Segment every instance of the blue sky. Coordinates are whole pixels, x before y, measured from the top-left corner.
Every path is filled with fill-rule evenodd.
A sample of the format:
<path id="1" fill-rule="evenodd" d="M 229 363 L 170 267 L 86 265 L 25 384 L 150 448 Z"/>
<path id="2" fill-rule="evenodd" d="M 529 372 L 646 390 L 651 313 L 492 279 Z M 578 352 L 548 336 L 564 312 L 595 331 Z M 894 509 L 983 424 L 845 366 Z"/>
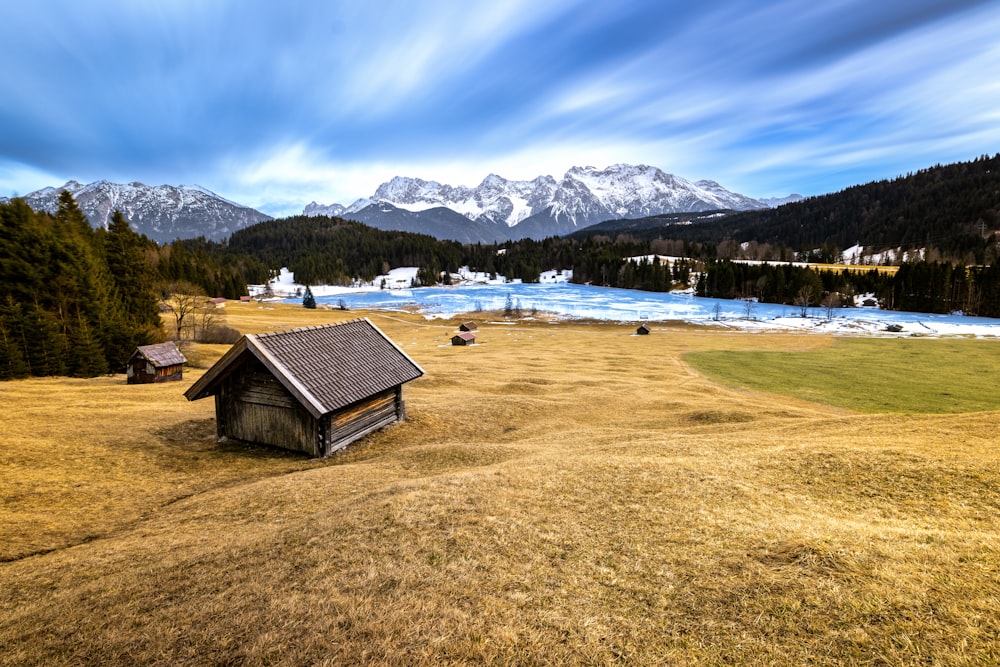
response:
<path id="1" fill-rule="evenodd" d="M 1000 1 L 861 0 L 768 1 L 416 0 L 286 0 L 32 1 L 0 7 L 0 196 L 21 194 L 69 180 L 198 185 L 273 215 L 296 214 L 309 202 L 348 204 L 398 174 L 472 187 L 492 172 L 513 180 L 562 174 L 573 165 L 649 164 L 692 180 L 711 178 L 732 190 L 755 197 L 821 194 L 931 166 L 1000 153 Z"/>

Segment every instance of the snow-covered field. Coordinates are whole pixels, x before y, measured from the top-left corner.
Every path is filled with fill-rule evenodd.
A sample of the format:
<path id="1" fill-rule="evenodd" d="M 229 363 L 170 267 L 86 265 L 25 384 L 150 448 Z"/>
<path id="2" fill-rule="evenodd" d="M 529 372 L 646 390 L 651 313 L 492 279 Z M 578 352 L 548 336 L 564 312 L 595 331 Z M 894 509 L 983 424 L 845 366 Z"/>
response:
<path id="1" fill-rule="evenodd" d="M 659 293 L 570 284 L 571 272 L 545 272 L 539 284 L 507 283 L 503 277 L 463 272 L 459 283 L 453 286 L 410 288 L 416 268 L 395 269 L 371 282 L 350 287 L 310 286 L 319 307 L 346 307 L 352 309 L 415 310 L 429 317 L 449 317 L 484 310 L 503 310 L 509 304 L 520 309 L 523 315 L 549 318 L 583 318 L 623 322 L 650 322 L 681 321 L 721 328 L 757 331 L 796 331 L 859 335 L 902 336 L 967 336 L 1000 338 L 1000 319 L 887 311 L 874 308 L 837 308 L 829 318 L 825 308 L 810 308 L 804 318 L 798 307 L 694 297 L 691 293 Z M 295 284 L 293 275 L 284 270 L 271 286 L 274 296 L 290 303 L 300 302 L 303 286 Z M 250 294 L 259 293 L 264 288 L 257 286 Z M 888 331 L 890 325 L 900 331 Z"/>

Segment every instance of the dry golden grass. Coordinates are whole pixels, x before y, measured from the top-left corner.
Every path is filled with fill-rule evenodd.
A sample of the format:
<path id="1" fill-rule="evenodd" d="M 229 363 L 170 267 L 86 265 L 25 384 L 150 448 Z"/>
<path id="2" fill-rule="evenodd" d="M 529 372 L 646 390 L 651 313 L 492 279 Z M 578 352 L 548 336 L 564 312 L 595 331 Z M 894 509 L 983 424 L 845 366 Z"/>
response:
<path id="1" fill-rule="evenodd" d="M 214 444 L 213 402 L 186 403 L 181 392 L 203 371 L 189 369 L 183 383 L 136 388 L 117 378 L 31 380 L 0 385 L 0 420 L 4 425 L 0 535 L 0 664 L 588 664 L 986 664 L 1000 662 L 1000 561 L 997 524 L 1000 482 L 995 412 L 949 415 L 862 415 L 797 399 L 719 386 L 688 368 L 681 355 L 697 350 L 800 350 L 824 348 L 832 339 L 813 335 L 728 334 L 683 327 L 655 327 L 651 336 L 634 336 L 629 326 L 592 323 L 482 323 L 476 347 L 447 345 L 457 323 L 374 313 L 370 318 L 428 372 L 406 389 L 409 420 L 357 443 L 341 455 L 319 462 L 265 448 Z M 352 318 L 358 314 L 233 305 L 228 322 L 246 333 Z M 196 365 L 206 369 L 224 348 L 185 349 Z"/>

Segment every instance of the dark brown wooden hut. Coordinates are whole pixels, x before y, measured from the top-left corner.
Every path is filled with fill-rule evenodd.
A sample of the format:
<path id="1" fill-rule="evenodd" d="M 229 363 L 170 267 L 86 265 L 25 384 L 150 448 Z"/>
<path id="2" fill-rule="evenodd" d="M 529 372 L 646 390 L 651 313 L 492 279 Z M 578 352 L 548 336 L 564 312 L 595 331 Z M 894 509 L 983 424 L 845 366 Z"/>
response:
<path id="1" fill-rule="evenodd" d="M 361 437 L 405 418 L 402 384 L 422 376 L 424 371 L 369 320 L 359 319 L 346 322 L 257 335 L 245 335 L 211 368 L 184 393 L 190 401 L 215 395 L 218 440 L 233 439 L 276 446 L 322 457 L 343 448 Z"/>
<path id="2" fill-rule="evenodd" d="M 452 337 L 451 341 L 453 345 L 468 345 L 474 343 L 476 337 L 474 333 L 470 332 L 462 332 Z"/>
<path id="3" fill-rule="evenodd" d="M 459 331 L 466 332 L 476 331 L 478 328 L 474 321 L 463 322 L 459 327 Z"/>
<path id="4" fill-rule="evenodd" d="M 647 324 L 643 323 L 639 325 L 636 331 L 637 335 L 647 335 L 650 333 L 650 329 Z"/>
<path id="5" fill-rule="evenodd" d="M 154 383 L 183 380 L 183 365 L 187 360 L 172 341 L 153 345 L 138 346 L 129 360 L 127 368 L 127 384 Z"/>

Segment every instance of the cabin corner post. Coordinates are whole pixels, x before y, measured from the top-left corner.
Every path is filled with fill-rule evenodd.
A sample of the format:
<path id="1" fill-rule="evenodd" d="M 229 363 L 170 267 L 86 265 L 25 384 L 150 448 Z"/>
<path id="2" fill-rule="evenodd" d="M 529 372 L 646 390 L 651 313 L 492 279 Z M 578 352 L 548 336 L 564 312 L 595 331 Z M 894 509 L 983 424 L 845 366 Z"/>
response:
<path id="1" fill-rule="evenodd" d="M 396 387 L 396 415 L 398 420 L 401 421 L 405 420 L 406 416 L 406 412 L 405 403 L 403 397 L 403 388 L 401 384 Z"/>
<path id="2" fill-rule="evenodd" d="M 217 441 L 221 442 L 226 439 L 227 435 L 225 421 L 226 410 L 224 409 L 225 401 L 224 397 L 226 392 L 222 391 L 215 395 L 216 428 L 217 434 Z"/>
<path id="3" fill-rule="evenodd" d="M 318 457 L 325 458 L 328 454 L 327 449 L 328 435 L 330 428 L 330 415 L 324 415 L 318 420 L 317 429 L 316 454 Z"/>

